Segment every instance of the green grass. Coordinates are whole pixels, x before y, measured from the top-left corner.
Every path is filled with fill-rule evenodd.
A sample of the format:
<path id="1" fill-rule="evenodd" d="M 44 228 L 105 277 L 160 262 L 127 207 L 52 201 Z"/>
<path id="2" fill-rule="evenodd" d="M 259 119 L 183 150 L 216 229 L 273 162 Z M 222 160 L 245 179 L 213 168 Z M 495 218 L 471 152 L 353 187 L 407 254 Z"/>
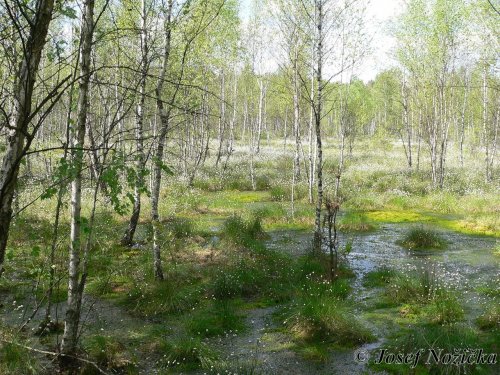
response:
<path id="1" fill-rule="evenodd" d="M 7 375 L 16 375 L 21 374 L 25 375 L 38 374 L 42 367 L 41 367 L 39 362 L 32 352 L 16 344 L 16 341 L 12 339 L 13 343 L 7 343 L 0 341 L 0 373 Z M 0 326 L 0 334 L 3 339 L 10 339 L 14 338 L 9 334 L 7 335 Z"/>
<path id="2" fill-rule="evenodd" d="M 186 317 L 186 324 L 188 332 L 196 336 L 203 337 L 208 337 L 219 336 L 227 334 L 242 333 L 245 329 L 244 317 L 238 312 L 236 303 L 229 301 L 212 301 L 207 307 L 203 308 L 197 307 L 194 312 Z"/>
<path id="3" fill-rule="evenodd" d="M 312 280 L 304 282 L 299 293 L 289 306 L 285 307 L 280 318 L 284 321 L 287 328 L 299 343 L 314 345 L 318 343 L 326 343 L 349 347 L 372 341 L 374 337 L 370 331 L 357 319 L 350 302 L 346 299 L 347 293 L 345 281 L 337 280 L 334 285 L 324 282 L 323 283 Z"/>
<path id="4" fill-rule="evenodd" d="M 477 318 L 476 321 L 477 326 L 482 330 L 487 331 L 500 330 L 500 307 L 497 302 L 486 308 L 486 311 Z"/>
<path id="5" fill-rule="evenodd" d="M 171 339 L 164 339 L 157 349 L 157 353 L 161 356 L 161 367 L 165 369 L 182 370 L 192 370 L 200 368 L 210 368 L 213 362 L 218 359 L 218 353 L 212 349 L 198 338 L 194 338 L 182 337 L 183 338 Z"/>
<path id="6" fill-rule="evenodd" d="M 435 270 L 427 268 L 415 272 L 399 273 L 392 278 L 390 283 L 387 284 L 385 292 L 386 297 L 396 303 L 428 303 L 444 293 L 445 291 L 437 277 Z"/>
<path id="7" fill-rule="evenodd" d="M 446 241 L 436 232 L 430 229 L 420 227 L 416 228 L 413 228 L 408 231 L 402 239 L 398 241 L 400 245 L 412 250 L 421 250 L 438 249 L 442 249 L 446 247 Z"/>
<path id="8" fill-rule="evenodd" d="M 131 374 L 135 369 L 135 365 L 127 352 L 125 345 L 116 339 L 109 336 L 96 335 L 85 339 L 83 345 L 85 350 L 91 358 L 99 367 L 108 369 L 114 372 L 125 372 Z M 82 371 L 85 374 L 90 374 L 96 371 L 95 367 L 87 364 Z"/>
<path id="9" fill-rule="evenodd" d="M 384 370 L 390 373 L 399 374 L 455 374 L 457 375 L 466 373 L 483 374 L 491 374 L 495 373 L 495 366 L 487 365 L 471 365 L 457 366 L 438 363 L 431 359 L 428 364 L 426 364 L 430 349 L 434 349 L 438 354 L 441 349 L 445 353 L 453 353 L 456 351 L 462 351 L 481 348 L 487 353 L 491 353 L 495 351 L 493 343 L 467 326 L 462 324 L 439 325 L 429 324 L 423 324 L 421 325 L 415 325 L 403 329 L 391 336 L 381 349 L 376 350 L 386 349 L 388 353 L 413 353 L 419 349 L 423 349 L 424 353 L 416 369 L 411 369 L 410 365 L 400 364 L 375 364 L 373 358 L 378 356 L 374 354 L 369 366 L 378 371 Z"/>
<path id="10" fill-rule="evenodd" d="M 382 287 L 387 285 L 397 275 L 396 271 L 390 268 L 386 267 L 381 267 L 381 268 L 368 272 L 365 276 L 363 281 L 363 285 L 369 287 Z"/>
<path id="11" fill-rule="evenodd" d="M 349 212 L 342 216 L 339 225 L 339 229 L 344 232 L 366 232 L 375 230 L 376 226 L 365 214 L 356 212 Z"/>

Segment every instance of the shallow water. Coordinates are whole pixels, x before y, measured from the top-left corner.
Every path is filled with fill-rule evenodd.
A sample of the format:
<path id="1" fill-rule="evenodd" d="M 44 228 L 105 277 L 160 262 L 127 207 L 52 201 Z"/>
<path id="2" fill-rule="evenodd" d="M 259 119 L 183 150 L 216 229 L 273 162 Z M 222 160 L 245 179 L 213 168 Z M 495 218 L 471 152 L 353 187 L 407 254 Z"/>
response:
<path id="1" fill-rule="evenodd" d="M 396 243 L 397 240 L 403 238 L 405 234 L 412 226 L 408 224 L 385 224 L 376 231 L 365 234 L 359 234 L 343 237 L 342 242 L 351 240 L 353 244 L 353 249 L 348 258 L 350 266 L 356 274 L 354 285 L 356 298 L 361 298 L 364 290 L 362 283 L 363 276 L 367 273 L 382 266 L 386 266 L 404 272 L 426 268 L 430 269 L 435 272 L 438 279 L 446 286 L 459 292 L 466 307 L 472 307 L 487 298 L 479 295 L 475 292 L 477 287 L 484 285 L 496 286 L 500 279 L 500 257 L 493 254 L 498 238 L 474 236 L 449 231 L 437 230 L 441 237 L 447 241 L 446 249 L 425 251 L 406 249 Z"/>
<path id="2" fill-rule="evenodd" d="M 470 235 L 439 229 L 435 229 L 448 244 L 443 250 L 417 251 L 406 249 L 396 243 L 410 229 L 418 224 L 400 224 L 383 224 L 376 231 L 365 233 L 352 233 L 341 236 L 340 245 L 345 245 L 347 241 L 352 241 L 352 250 L 347 259 L 356 276 L 353 282 L 353 297 L 358 302 L 357 309 L 361 313 L 361 305 L 380 291 L 376 289 L 363 287 L 364 276 L 369 272 L 384 266 L 406 273 L 426 268 L 432 270 L 443 285 L 457 291 L 465 310 L 467 319 L 471 320 L 481 313 L 483 304 L 491 301 L 490 297 L 477 293 L 477 287 L 487 285 L 494 288 L 500 284 L 500 257 L 493 254 L 498 242 L 497 238 Z M 276 231 L 270 234 L 270 239 L 267 244 L 268 248 L 288 253 L 295 256 L 306 254 L 311 245 L 311 233 L 300 231 Z M 354 361 L 354 350 L 334 351 L 327 363 L 309 367 L 309 373 L 343 373 L 356 374 L 373 373 L 365 364 L 359 364 Z M 359 350 L 372 351 L 381 346 L 385 338 L 384 333 L 367 322 L 378 336 L 378 342 L 363 345 Z M 300 366 L 296 366 L 297 373 L 304 373 L 304 363 Z M 278 356 L 276 361 L 281 362 Z"/>

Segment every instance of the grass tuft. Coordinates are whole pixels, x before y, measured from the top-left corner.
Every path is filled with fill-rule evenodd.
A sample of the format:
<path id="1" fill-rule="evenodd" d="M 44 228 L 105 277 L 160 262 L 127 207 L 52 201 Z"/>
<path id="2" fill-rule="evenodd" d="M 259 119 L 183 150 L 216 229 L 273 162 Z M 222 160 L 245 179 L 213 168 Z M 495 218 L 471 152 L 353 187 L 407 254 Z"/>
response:
<path id="1" fill-rule="evenodd" d="M 442 249 L 446 247 L 446 241 L 440 237 L 438 233 L 434 231 L 421 227 L 419 228 L 414 228 L 409 231 L 399 243 L 401 245 L 412 250 L 437 249 Z"/>

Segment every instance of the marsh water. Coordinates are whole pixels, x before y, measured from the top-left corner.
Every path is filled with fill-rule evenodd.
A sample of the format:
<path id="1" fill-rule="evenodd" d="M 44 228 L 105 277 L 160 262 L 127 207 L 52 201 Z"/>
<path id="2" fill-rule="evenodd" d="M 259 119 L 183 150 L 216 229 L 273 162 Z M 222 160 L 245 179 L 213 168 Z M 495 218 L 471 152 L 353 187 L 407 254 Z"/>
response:
<path id="1" fill-rule="evenodd" d="M 352 250 L 347 257 L 350 268 L 354 271 L 353 294 L 357 311 L 361 314 L 363 305 L 373 301 L 380 290 L 365 287 L 362 282 L 366 274 L 381 267 L 386 267 L 405 273 L 418 272 L 424 269 L 430 270 L 443 285 L 457 292 L 464 308 L 467 320 L 472 321 L 481 311 L 490 298 L 477 292 L 477 288 L 486 285 L 498 285 L 500 278 L 499 256 L 493 255 L 498 239 L 491 237 L 475 236 L 439 229 L 435 229 L 446 242 L 446 249 L 427 251 L 412 251 L 397 244 L 407 231 L 420 224 L 384 224 L 372 232 L 342 235 L 341 246 L 348 241 L 352 242 Z M 266 374 L 361 374 L 372 373 L 365 363 L 355 363 L 354 358 L 355 350 L 373 351 L 382 345 L 387 331 L 378 327 L 368 320 L 367 323 L 377 337 L 377 341 L 349 350 L 333 350 L 328 360 L 323 363 L 316 363 L 304 360 L 290 348 L 292 344 L 289 337 L 274 330 L 276 324 L 271 317 L 276 308 L 266 308 L 249 311 L 247 319 L 250 330 L 242 336 L 234 335 L 218 339 L 218 345 L 231 361 L 254 362 Z M 306 253 L 310 247 L 311 235 L 302 231 L 285 230 L 272 232 L 267 243 L 268 248 L 298 256 Z"/>
<path id="2" fill-rule="evenodd" d="M 391 268 L 397 271 L 410 272 L 425 268 L 431 269 L 446 286 L 457 291 L 465 311 L 467 320 L 472 321 L 483 309 L 484 305 L 490 301 L 490 297 L 484 294 L 478 293 L 477 288 L 488 285 L 492 287 L 499 285 L 500 277 L 499 257 L 494 254 L 498 239 L 491 237 L 469 235 L 440 229 L 435 229 L 447 243 L 446 249 L 429 251 L 414 251 L 406 249 L 396 243 L 408 230 L 421 224 L 382 224 L 375 230 L 365 233 L 344 234 L 340 237 L 342 246 L 348 241 L 352 242 L 352 250 L 347 257 L 349 265 L 356 275 L 352 280 L 353 290 L 352 296 L 356 310 L 361 315 L 368 304 L 373 303 L 381 292 L 380 288 L 368 288 L 363 285 L 364 276 L 369 272 L 384 266 Z M 244 333 L 228 335 L 210 339 L 210 343 L 231 363 L 254 364 L 260 374 L 358 374 L 373 373 L 366 364 L 354 362 L 354 350 L 373 351 L 382 345 L 388 331 L 367 319 L 367 325 L 377 337 L 377 341 L 358 348 L 332 350 L 327 361 L 320 363 L 312 362 L 304 359 L 293 350 L 293 342 L 289 336 L 277 329 L 279 324 L 272 316 L 278 307 L 266 307 L 246 310 L 246 321 L 248 328 Z M 111 303 L 97 298 L 89 298 L 84 302 L 87 315 L 92 310 L 92 326 L 93 330 L 134 331 L 139 332 L 144 329 L 144 323 Z M 311 232 L 291 230 L 278 230 L 270 232 L 266 244 L 268 248 L 295 256 L 306 254 L 310 250 Z M 20 309 L 9 314 L 4 314 L 1 320 L 10 325 L 18 325 L 26 316 Z M 156 370 L 147 364 L 149 360 L 143 357 L 139 365 L 141 374 L 154 374 Z M 209 242 L 215 244 L 220 240 L 215 234 Z M 60 306 L 63 315 L 65 303 Z M 204 374 L 205 370 L 195 373 Z"/>

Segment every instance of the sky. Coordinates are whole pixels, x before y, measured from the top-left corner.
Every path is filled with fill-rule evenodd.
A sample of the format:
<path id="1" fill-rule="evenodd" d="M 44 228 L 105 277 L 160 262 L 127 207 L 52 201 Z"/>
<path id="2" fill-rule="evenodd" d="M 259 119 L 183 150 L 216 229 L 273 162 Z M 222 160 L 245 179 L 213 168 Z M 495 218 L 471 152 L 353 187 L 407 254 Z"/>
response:
<path id="1" fill-rule="evenodd" d="M 355 73 L 360 78 L 366 82 L 375 78 L 378 73 L 394 65 L 394 62 L 391 57 L 391 51 L 395 45 L 394 39 L 388 35 L 388 26 L 391 20 L 395 18 L 403 9 L 404 0 L 364 0 L 368 2 L 366 13 L 366 25 L 368 33 L 372 38 L 371 48 L 372 53 L 364 58 L 363 63 Z M 252 4 L 253 0 L 240 0 L 240 16 L 243 21 L 247 20 L 251 12 Z"/>

